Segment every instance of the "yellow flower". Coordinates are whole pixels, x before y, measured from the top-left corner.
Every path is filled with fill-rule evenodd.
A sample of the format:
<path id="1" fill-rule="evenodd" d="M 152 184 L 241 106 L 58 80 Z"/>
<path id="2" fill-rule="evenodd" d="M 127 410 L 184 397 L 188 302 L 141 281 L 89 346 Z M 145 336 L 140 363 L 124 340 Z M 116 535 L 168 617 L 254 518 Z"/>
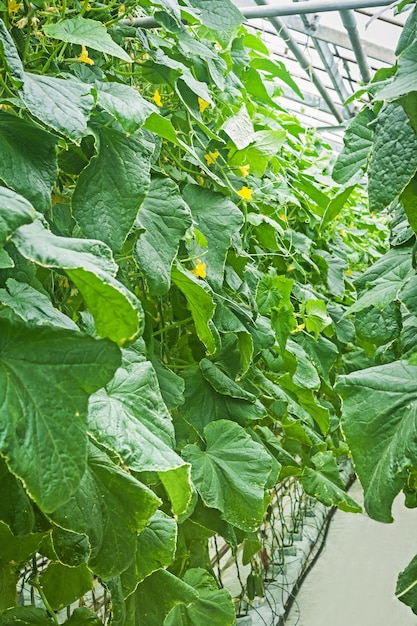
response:
<path id="1" fill-rule="evenodd" d="M 94 61 L 93 60 L 89 58 L 87 49 L 86 48 L 83 44 L 81 54 L 77 59 L 77 61 L 88 64 L 89 65 L 94 65 Z"/>
<path id="2" fill-rule="evenodd" d="M 345 229 L 341 229 L 340 232 L 340 233 L 342 237 L 346 237 L 346 233 Z"/>
<path id="3" fill-rule="evenodd" d="M 237 193 L 242 199 L 247 200 L 251 200 L 252 198 L 253 190 L 245 186 L 243 186 Z"/>
<path id="4" fill-rule="evenodd" d="M 200 186 L 204 186 L 204 182 L 205 182 L 203 177 L 201 176 L 199 176 L 198 179 L 198 183 Z"/>
<path id="5" fill-rule="evenodd" d="M 284 222 L 286 223 L 287 222 L 287 218 L 285 214 L 286 213 L 281 213 L 280 215 L 280 219 Z"/>
<path id="6" fill-rule="evenodd" d="M 301 332 L 305 327 L 305 323 L 302 323 L 298 325 L 297 326 L 294 330 L 291 331 L 292 334 L 299 332 Z"/>
<path id="7" fill-rule="evenodd" d="M 162 107 L 163 106 L 161 97 L 158 89 L 156 89 L 154 93 L 153 99 L 155 103 L 158 107 Z"/>
<path id="8" fill-rule="evenodd" d="M 198 101 L 200 113 L 203 113 L 208 106 L 209 106 L 209 102 L 208 102 L 203 99 L 199 97 L 198 96 Z"/>
<path id="9" fill-rule="evenodd" d="M 201 259 L 197 259 L 197 263 L 195 268 L 191 270 L 191 272 L 200 278 L 206 278 L 206 263 L 201 262 Z"/>
<path id="10" fill-rule="evenodd" d="M 348 276 L 352 275 L 352 270 L 353 269 L 349 268 L 346 270 L 345 271 L 346 276 Z"/>
<path id="11" fill-rule="evenodd" d="M 243 177 L 247 177 L 249 173 L 250 166 L 248 163 L 247 165 L 239 166 L 238 168 L 242 176 Z"/>
<path id="12" fill-rule="evenodd" d="M 355 224 L 354 226 L 354 222 L 352 222 L 349 224 L 349 228 L 354 228 Z"/>
<path id="13" fill-rule="evenodd" d="M 209 166 L 215 163 L 216 160 L 220 155 L 218 151 L 214 151 L 216 152 L 208 152 L 208 153 L 204 155 L 204 157 L 206 161 L 208 166 Z"/>
<path id="14" fill-rule="evenodd" d="M 17 1 L 15 0 L 9 0 L 8 3 L 8 14 L 11 15 L 12 15 L 16 13 L 22 8 L 23 4 L 15 2 Z"/>

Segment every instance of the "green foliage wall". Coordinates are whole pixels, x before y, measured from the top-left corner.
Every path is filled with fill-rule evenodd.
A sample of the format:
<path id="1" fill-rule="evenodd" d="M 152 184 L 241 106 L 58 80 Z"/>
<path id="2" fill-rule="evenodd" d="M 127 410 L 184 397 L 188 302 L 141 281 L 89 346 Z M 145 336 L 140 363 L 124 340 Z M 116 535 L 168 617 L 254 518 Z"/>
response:
<path id="1" fill-rule="evenodd" d="M 370 209 L 378 213 L 388 208 L 391 216 L 390 250 L 357 279 L 358 298 L 348 312 L 358 313 L 356 327 L 359 339 L 368 356 L 368 362 L 351 364 L 354 371 L 340 378 L 337 388 L 343 399 L 342 425 L 365 495 L 365 507 L 370 517 L 383 522 L 392 522 L 391 508 L 394 499 L 402 490 L 407 507 L 416 507 L 416 492 L 417 443 L 416 436 L 416 326 L 417 322 L 416 293 L 416 254 L 417 198 L 416 175 L 417 167 L 416 82 L 417 10 L 414 2 L 400 2 L 397 7 L 411 9 L 396 50 L 397 62 L 395 67 L 378 72 L 368 89 L 373 101 L 363 109 L 347 130 L 344 149 L 337 161 L 333 173 L 335 180 L 347 185 L 358 172 L 367 172 Z M 415 557 L 398 579 L 397 596 L 417 613 L 417 573 Z"/>
<path id="2" fill-rule="evenodd" d="M 111 595 L 113 625 L 234 624 L 236 615 L 230 594 L 217 586 L 208 553 L 208 538 L 219 533 L 233 550 L 259 527 L 269 503 L 268 489 L 286 476 L 297 476 L 307 493 L 349 512 L 360 509 L 345 493 L 337 469 L 337 459 L 349 452 L 339 429 L 340 397 L 334 389 L 335 377 L 373 356 L 366 338 L 359 358 L 355 338 L 364 334 L 344 313 L 355 300 L 354 278 L 374 260 L 380 268 L 387 235 L 384 221 L 368 213 L 358 182 L 340 174 L 341 186 L 329 179 L 330 164 L 319 139 L 277 104 L 283 82 L 298 94 L 298 89 L 283 65 L 271 59 L 261 39 L 245 30 L 239 11 L 228 1 L 175 0 L 112 2 L 7 2 L 0 7 L 0 329 L 0 625 L 57 623 L 55 612 L 89 591 L 96 575 Z M 20 568 L 39 554 L 49 559 L 47 569 L 30 580 L 48 611 L 33 606 L 17 607 L 16 584 Z M 135 15 L 153 15 L 161 27 L 151 31 L 138 30 L 120 21 Z M 401 323 L 396 302 L 385 315 L 386 334 L 373 343 L 381 347 Z M 68 617 L 67 625 L 102 623 L 94 613 L 83 607 Z M 412 272 L 411 254 L 400 271 Z M 385 115 L 405 110 L 394 103 Z"/>

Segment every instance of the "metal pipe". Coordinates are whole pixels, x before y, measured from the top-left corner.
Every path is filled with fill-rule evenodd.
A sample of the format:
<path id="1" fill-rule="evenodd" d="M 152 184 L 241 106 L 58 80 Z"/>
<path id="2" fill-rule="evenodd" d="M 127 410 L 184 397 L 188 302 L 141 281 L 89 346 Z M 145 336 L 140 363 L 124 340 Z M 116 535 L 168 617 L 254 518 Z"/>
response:
<path id="1" fill-rule="evenodd" d="M 278 34 L 284 41 L 296 58 L 300 65 L 305 71 L 324 100 L 332 113 L 339 122 L 343 122 L 343 117 L 335 105 L 332 98 L 308 59 L 302 50 L 292 36 L 289 30 L 283 22 L 277 17 L 271 17 L 269 20 L 271 24 Z M 255 0 L 258 6 L 266 4 L 266 0 Z"/>
<path id="2" fill-rule="evenodd" d="M 318 16 L 309 19 L 306 15 L 302 15 L 301 20 L 304 26 L 304 32 L 312 41 L 315 48 L 319 55 L 325 69 L 342 104 L 349 98 L 350 94 L 346 88 L 341 75 L 339 71 L 333 55 L 327 42 L 322 41 L 315 36 L 316 29 L 318 20 Z M 349 118 L 355 114 L 354 105 L 350 104 L 345 107 L 343 112 L 345 117 Z M 298 2 L 301 0 L 294 0 L 294 2 Z"/>
<path id="3" fill-rule="evenodd" d="M 344 26 L 348 34 L 357 63 L 363 80 L 365 84 L 369 83 L 371 80 L 371 73 L 367 59 L 359 34 L 355 17 L 352 10 L 341 10 L 340 15 Z"/>
<path id="4" fill-rule="evenodd" d="M 387 6 L 392 4 L 392 0 L 305 0 L 300 3 L 286 2 L 278 5 L 270 4 L 265 6 L 249 7 L 243 7 L 239 9 L 247 20 L 254 19 L 306 14 L 335 11 L 352 10 L 364 8 L 370 8 Z M 145 18 L 136 18 L 120 20 L 121 24 L 144 28 L 155 28 L 161 26 L 154 18 L 147 17 Z"/>

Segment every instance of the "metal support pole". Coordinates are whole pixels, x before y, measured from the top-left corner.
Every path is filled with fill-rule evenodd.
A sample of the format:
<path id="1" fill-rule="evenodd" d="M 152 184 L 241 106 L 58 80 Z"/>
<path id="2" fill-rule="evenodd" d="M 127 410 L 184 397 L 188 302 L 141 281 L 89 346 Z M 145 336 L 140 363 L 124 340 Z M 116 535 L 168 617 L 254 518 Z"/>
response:
<path id="1" fill-rule="evenodd" d="M 371 74 L 366 55 L 364 51 L 357 27 L 356 19 L 352 10 L 341 10 L 340 13 L 341 19 L 350 39 L 355 57 L 363 80 L 365 84 L 369 83 L 371 80 Z"/>
<path id="2" fill-rule="evenodd" d="M 271 17 L 269 20 L 271 24 L 278 34 L 284 41 L 296 58 L 300 65 L 305 71 L 324 100 L 332 113 L 340 123 L 343 121 L 343 117 L 335 105 L 331 96 L 302 50 L 294 39 L 282 20 L 277 17 Z M 267 4 L 265 0 L 255 0 L 258 6 Z"/>
<path id="3" fill-rule="evenodd" d="M 284 2 L 279 4 L 268 4 L 267 6 L 247 7 L 240 8 L 241 12 L 246 19 L 254 19 L 306 14 L 311 13 L 350 10 L 365 8 L 383 7 L 392 4 L 392 0 L 304 0 L 303 2 L 295 4 L 292 2 Z M 120 23 L 142 28 L 153 28 L 161 26 L 155 19 L 146 17 L 142 18 L 120 20 Z"/>
<path id="4" fill-rule="evenodd" d="M 302 15 L 301 20 L 304 26 L 304 33 L 311 38 L 312 42 L 320 57 L 324 67 L 342 104 L 348 99 L 351 94 L 347 90 L 342 77 L 339 71 L 333 55 L 327 42 L 319 40 L 315 35 L 319 18 L 317 14 L 312 22 L 306 15 Z M 355 113 L 355 109 L 353 105 L 349 104 L 343 109 L 343 113 L 346 118 L 352 117 Z M 301 0 L 294 0 L 295 3 Z"/>

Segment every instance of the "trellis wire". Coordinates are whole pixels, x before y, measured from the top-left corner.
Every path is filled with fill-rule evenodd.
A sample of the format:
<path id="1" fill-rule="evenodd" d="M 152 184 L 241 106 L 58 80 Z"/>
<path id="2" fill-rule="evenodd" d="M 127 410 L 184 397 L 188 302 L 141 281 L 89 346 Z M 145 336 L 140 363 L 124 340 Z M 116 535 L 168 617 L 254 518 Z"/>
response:
<path id="1" fill-rule="evenodd" d="M 322 505 L 305 493 L 297 479 L 290 477 L 275 486 L 270 492 L 271 501 L 257 536 L 261 547 L 248 564 L 242 562 L 243 546 L 234 555 L 230 546 L 219 536 L 214 536 L 210 541 L 211 564 L 220 588 L 225 587 L 230 591 L 235 603 L 236 613 L 241 626 L 282 626 L 300 585 L 320 551 L 324 541 L 333 509 Z M 58 622 L 63 624 L 77 606 L 85 606 L 97 613 L 104 626 L 109 626 L 111 615 L 111 599 L 105 587 L 96 578 L 94 588 L 82 598 L 57 613 Z M 21 570 L 18 586 L 18 604 L 44 607 L 41 597 L 30 583 L 31 577 L 42 572 L 49 565 L 46 558 L 39 556 Z M 265 588 L 264 598 L 256 597 L 252 601 L 247 597 L 246 578 L 253 568 L 261 573 Z M 349 462 L 344 468 L 344 480 L 347 485 L 353 476 Z M 301 566 L 293 567 L 297 558 Z"/>

